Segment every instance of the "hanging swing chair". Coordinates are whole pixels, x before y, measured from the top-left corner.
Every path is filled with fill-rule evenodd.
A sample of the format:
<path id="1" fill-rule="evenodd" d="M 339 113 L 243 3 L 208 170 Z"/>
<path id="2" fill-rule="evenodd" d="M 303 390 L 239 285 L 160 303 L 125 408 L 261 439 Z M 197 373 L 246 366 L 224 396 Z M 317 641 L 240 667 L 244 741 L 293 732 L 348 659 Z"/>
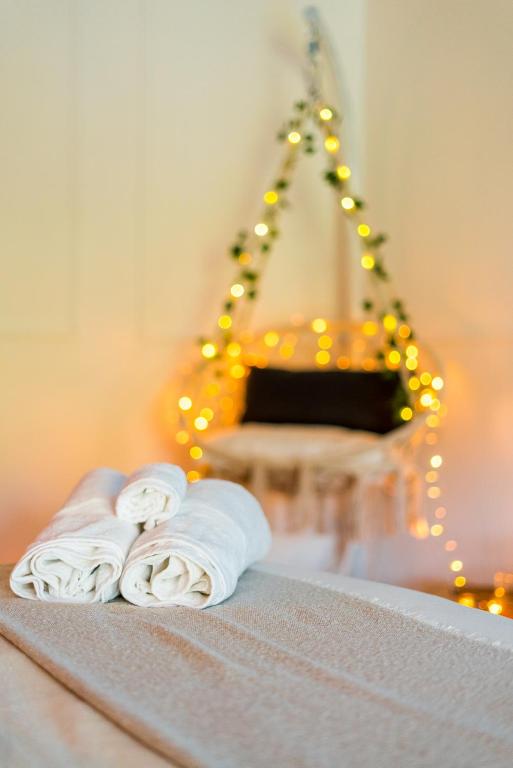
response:
<path id="1" fill-rule="evenodd" d="M 316 13 L 310 10 L 307 16 L 311 33 L 308 48 L 309 80 L 306 99 L 295 103 L 293 114 L 277 136 L 283 146 L 283 160 L 274 180 L 264 195 L 261 216 L 251 231 L 240 232 L 228 251 L 236 270 L 212 336 L 198 340 L 198 357 L 177 401 L 180 425 L 176 438 L 198 465 L 188 473 L 191 482 L 208 473 L 246 483 L 260 499 L 276 531 L 321 531 L 332 526 L 344 543 L 408 528 L 414 532 L 424 523 L 420 510 L 421 479 L 417 461 L 426 426 L 431 430 L 439 426 L 443 380 L 429 351 L 418 343 L 403 302 L 392 292 L 382 253 L 386 235 L 373 232 L 364 215 L 365 203 L 351 192 L 351 172 L 340 152 L 340 112 L 322 96 L 320 65 L 330 54 Z M 318 317 L 307 321 L 297 316 L 287 326 L 251 332 L 251 311 L 258 297 L 261 276 L 279 235 L 279 223 L 299 158 L 317 151 L 318 146 L 327 158 L 324 180 L 331 187 L 361 248 L 360 262 L 366 276 L 367 291 L 359 321 Z M 270 499 L 273 493 L 291 500 L 276 513 Z"/>

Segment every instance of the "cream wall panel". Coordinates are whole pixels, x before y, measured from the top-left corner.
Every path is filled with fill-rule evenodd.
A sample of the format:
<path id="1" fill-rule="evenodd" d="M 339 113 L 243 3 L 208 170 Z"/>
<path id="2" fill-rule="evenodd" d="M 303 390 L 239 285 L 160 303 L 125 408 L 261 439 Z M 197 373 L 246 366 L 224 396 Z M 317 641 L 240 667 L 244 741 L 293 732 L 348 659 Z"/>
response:
<path id="1" fill-rule="evenodd" d="M 1 2 L 0 47 L 0 225 L 2 240 L 0 291 L 0 333 L 22 335 L 68 334 L 72 332 L 75 306 L 75 250 L 74 231 L 75 177 L 74 110 L 75 88 L 75 49 L 73 5 L 62 0 L 10 2 Z"/>
<path id="2" fill-rule="evenodd" d="M 392 236 L 386 252 L 399 294 L 406 296 L 418 331 L 437 352 L 446 370 L 448 414 L 443 441 L 445 464 L 443 484 L 449 514 L 447 521 L 448 534 L 462 541 L 459 552 L 473 581 L 489 582 L 495 570 L 513 569 L 513 529 L 511 511 L 513 479 L 509 466 L 513 450 L 511 395 L 513 383 L 513 315 L 510 308 L 513 284 L 510 171 L 513 166 L 513 121 L 511 35 L 513 24 L 513 5 L 506 0 L 440 1 L 403 0 L 369 1 L 366 43 L 367 57 L 366 186 L 372 205 L 372 218 Z M 430 579 L 440 575 L 437 541 L 426 546 L 410 543 L 393 562 L 394 578 L 407 578 L 414 565 Z M 405 557 L 407 547 L 416 552 L 415 559 Z M 386 578 L 389 564 L 384 564 L 382 575 Z"/>

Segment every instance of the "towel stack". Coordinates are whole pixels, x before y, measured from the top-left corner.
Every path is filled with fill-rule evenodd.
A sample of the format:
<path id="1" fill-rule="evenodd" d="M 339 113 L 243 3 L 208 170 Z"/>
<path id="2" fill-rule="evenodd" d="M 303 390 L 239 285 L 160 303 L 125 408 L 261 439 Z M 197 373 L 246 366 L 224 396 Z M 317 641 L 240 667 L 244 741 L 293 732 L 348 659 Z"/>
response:
<path id="1" fill-rule="evenodd" d="M 154 607 L 178 605 L 201 608 L 217 604 L 234 593 L 239 577 L 246 568 L 266 555 L 270 547 L 271 535 L 267 521 L 257 500 L 242 486 L 223 480 L 205 480 L 189 485 L 182 469 L 178 466 L 160 463 L 143 466 L 129 477 L 110 469 L 97 469 L 86 475 L 77 486 L 65 504 L 28 549 L 12 571 L 10 582 L 12 590 L 22 597 L 46 601 L 79 603 L 106 602 L 122 594 L 125 599 L 137 605 Z"/>

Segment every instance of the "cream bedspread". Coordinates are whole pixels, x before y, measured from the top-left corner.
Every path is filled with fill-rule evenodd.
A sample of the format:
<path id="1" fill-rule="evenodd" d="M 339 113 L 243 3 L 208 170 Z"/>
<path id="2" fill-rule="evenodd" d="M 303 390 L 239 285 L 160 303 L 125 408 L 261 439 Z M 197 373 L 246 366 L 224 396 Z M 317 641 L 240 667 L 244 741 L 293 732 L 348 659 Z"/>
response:
<path id="1" fill-rule="evenodd" d="M 431 597 L 421 618 L 415 593 L 347 580 L 326 588 L 323 575 L 313 583 L 261 567 L 244 574 L 232 599 L 201 613 L 188 608 L 142 609 L 117 601 L 107 605 L 47 605 L 14 597 L 7 587 L 8 569 L 3 569 L 0 581 L 0 632 L 79 696 L 118 725 L 179 766 L 204 766 L 220 768 L 374 766 L 510 767 L 513 748 L 513 622 L 464 609 Z M 58 728 L 46 747 L 59 756 L 66 730 Z M 98 759 L 85 760 L 84 765 L 111 765 L 97 753 Z M 23 723 L 22 697 L 30 699 L 31 687 L 20 693 L 20 719 Z M 27 727 L 44 730 L 49 724 L 34 719 Z M 402 603 L 399 609 L 385 606 L 383 602 Z M 68 715 L 58 709 L 55 714 L 60 721 Z M 63 759 L 38 764 L 61 765 Z M 135 752 L 144 748 L 131 741 Z"/>

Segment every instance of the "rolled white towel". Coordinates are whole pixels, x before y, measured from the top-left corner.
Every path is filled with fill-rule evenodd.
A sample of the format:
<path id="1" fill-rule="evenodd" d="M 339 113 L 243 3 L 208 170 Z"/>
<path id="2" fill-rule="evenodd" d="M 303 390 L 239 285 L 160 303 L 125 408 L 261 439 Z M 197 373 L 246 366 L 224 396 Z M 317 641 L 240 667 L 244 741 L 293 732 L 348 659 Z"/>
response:
<path id="1" fill-rule="evenodd" d="M 141 534 L 129 554 L 121 580 L 121 591 L 126 600 L 141 606 L 163 606 L 178 605 L 203 608 L 220 603 L 234 592 L 239 577 L 248 566 L 264 557 L 270 548 L 271 538 L 270 528 L 260 505 L 254 496 L 241 486 L 228 481 L 207 479 L 191 485 L 177 515 L 156 528 Z"/>
<path id="2" fill-rule="evenodd" d="M 121 518 L 137 524 L 142 524 L 145 530 L 150 529 L 174 516 L 178 511 L 187 489 L 187 480 L 184 471 L 178 466 L 165 463 L 153 463 L 142 467 L 128 477 L 116 500 L 116 514 Z"/>
<path id="3" fill-rule="evenodd" d="M 101 468 L 88 473 L 78 484 L 62 508 L 28 548 L 11 573 L 10 581 L 11 589 L 21 597 L 52 602 L 66 602 L 81 603 L 106 602 L 119 595 L 119 581 L 128 552 L 139 533 L 137 526 L 120 519 L 114 513 L 114 500 L 126 478 L 122 473 L 106 468 Z"/>

